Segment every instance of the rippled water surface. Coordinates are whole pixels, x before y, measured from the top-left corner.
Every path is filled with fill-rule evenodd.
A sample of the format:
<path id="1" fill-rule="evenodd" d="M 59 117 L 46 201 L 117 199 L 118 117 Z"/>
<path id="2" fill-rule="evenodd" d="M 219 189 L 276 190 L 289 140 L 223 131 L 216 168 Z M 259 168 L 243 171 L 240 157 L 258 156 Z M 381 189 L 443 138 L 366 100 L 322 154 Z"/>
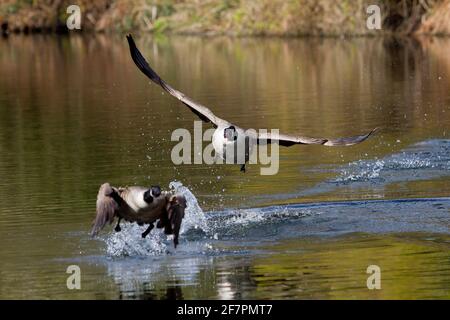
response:
<path id="1" fill-rule="evenodd" d="M 216 114 L 241 126 L 253 128 L 279 128 L 282 132 L 331 137 L 359 134 L 378 126 L 383 128 L 376 136 L 355 147 L 296 146 L 281 149 L 279 174 L 261 177 L 259 165 L 250 165 L 244 175 L 237 166 L 188 165 L 176 166 L 170 160 L 172 130 L 179 128 L 193 129 L 194 114 L 151 83 L 132 64 L 124 38 L 101 36 L 70 37 L 30 36 L 11 36 L 0 41 L 0 298 L 109 299 L 167 299 L 300 298 L 313 299 L 450 298 L 450 39 L 272 39 L 177 37 L 162 38 L 138 37 L 137 42 L 160 75 L 170 84 L 211 108 Z M 145 240 L 140 237 L 143 227 L 123 223 L 123 231 L 117 234 L 109 226 L 95 239 L 88 237 L 95 211 L 95 199 L 99 185 L 106 181 L 114 185 L 159 185 L 187 195 L 188 205 L 179 247 L 175 250 L 170 239 L 156 229 Z M 81 267 L 81 290 L 66 289 L 67 267 L 74 264 Z M 382 276 L 382 290 L 367 290 L 368 265 L 379 265 Z"/>

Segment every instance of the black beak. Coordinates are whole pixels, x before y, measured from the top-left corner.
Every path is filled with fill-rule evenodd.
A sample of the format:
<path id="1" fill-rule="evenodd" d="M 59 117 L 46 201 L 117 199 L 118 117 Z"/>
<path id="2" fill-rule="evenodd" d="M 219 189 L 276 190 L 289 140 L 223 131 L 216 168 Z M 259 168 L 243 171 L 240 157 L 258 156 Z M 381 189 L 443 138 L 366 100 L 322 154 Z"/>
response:
<path id="1" fill-rule="evenodd" d="M 161 194 L 161 188 L 158 186 L 152 186 L 151 188 L 151 192 L 154 197 L 159 197 Z"/>

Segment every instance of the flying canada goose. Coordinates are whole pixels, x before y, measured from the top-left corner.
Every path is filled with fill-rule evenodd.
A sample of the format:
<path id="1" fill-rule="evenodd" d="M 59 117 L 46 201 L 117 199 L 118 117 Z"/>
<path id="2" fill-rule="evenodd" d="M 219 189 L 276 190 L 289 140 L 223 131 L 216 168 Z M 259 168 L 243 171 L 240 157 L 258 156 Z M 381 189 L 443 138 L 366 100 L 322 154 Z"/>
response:
<path id="1" fill-rule="evenodd" d="M 379 128 L 376 128 L 368 133 L 363 135 L 333 139 L 321 138 L 316 138 L 294 135 L 281 134 L 273 135 L 270 133 L 256 133 L 256 131 L 247 131 L 225 120 L 218 117 L 208 108 L 198 103 L 172 87 L 159 77 L 157 73 L 151 68 L 137 47 L 131 35 L 127 35 L 128 42 L 132 59 L 139 69 L 149 78 L 155 83 L 162 87 L 168 93 L 181 101 L 194 113 L 202 120 L 206 122 L 211 122 L 216 129 L 212 138 L 212 143 L 215 151 L 218 156 L 225 160 L 226 156 L 227 150 L 236 150 L 237 145 L 245 146 L 237 150 L 245 150 L 245 159 L 241 156 L 239 162 L 236 159 L 236 155 L 234 152 L 234 163 L 241 163 L 241 171 L 245 171 L 245 163 L 248 162 L 252 148 L 255 144 L 266 143 L 278 143 L 279 145 L 288 147 L 297 144 L 306 144 L 304 145 L 317 144 L 327 146 L 350 146 L 361 142 L 365 140 Z"/>
<path id="2" fill-rule="evenodd" d="M 159 219 L 157 224 L 157 228 L 164 228 L 165 234 L 174 234 L 174 246 L 178 246 L 178 238 L 181 225 L 185 210 L 187 206 L 185 197 L 181 195 L 174 195 L 165 191 L 161 192 L 160 186 L 153 186 L 149 188 L 136 186 L 121 188 L 112 187 L 108 182 L 101 185 L 98 194 L 96 207 L 97 211 L 95 220 L 93 221 L 92 236 L 96 235 L 107 223 L 111 224 L 116 216 L 118 220 L 115 230 L 117 232 L 121 231 L 120 223 L 122 219 L 131 222 L 136 222 L 140 225 L 149 224 L 149 227 L 141 234 L 144 239 L 154 227 L 154 222 Z"/>

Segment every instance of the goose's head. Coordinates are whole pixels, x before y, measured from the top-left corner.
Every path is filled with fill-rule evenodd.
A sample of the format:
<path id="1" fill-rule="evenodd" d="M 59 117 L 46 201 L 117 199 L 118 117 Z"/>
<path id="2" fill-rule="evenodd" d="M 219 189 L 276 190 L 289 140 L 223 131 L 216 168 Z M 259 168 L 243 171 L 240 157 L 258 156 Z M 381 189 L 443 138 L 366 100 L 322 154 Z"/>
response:
<path id="1" fill-rule="evenodd" d="M 153 202 L 154 198 L 158 198 L 161 194 L 161 190 L 159 186 L 151 186 L 148 190 L 144 192 L 143 197 L 145 202 L 149 204 Z"/>
<path id="2" fill-rule="evenodd" d="M 233 141 L 237 140 L 237 132 L 235 127 L 234 126 L 230 126 L 224 129 L 224 138 L 229 141 Z"/>

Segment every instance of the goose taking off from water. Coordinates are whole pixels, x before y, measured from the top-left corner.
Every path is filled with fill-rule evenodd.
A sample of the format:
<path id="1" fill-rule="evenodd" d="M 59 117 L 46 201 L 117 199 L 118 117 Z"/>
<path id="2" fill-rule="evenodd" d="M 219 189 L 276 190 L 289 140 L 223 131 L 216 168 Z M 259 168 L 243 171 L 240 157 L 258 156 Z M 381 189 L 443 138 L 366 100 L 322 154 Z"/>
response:
<path id="1" fill-rule="evenodd" d="M 297 135 L 290 135 L 282 134 L 272 135 L 269 133 L 257 133 L 254 131 L 249 132 L 225 120 L 218 117 L 208 108 L 196 102 L 179 91 L 173 88 L 158 76 L 158 75 L 149 65 L 138 49 L 131 35 L 127 35 L 128 42 L 132 59 L 140 70 L 155 83 L 162 87 L 168 93 L 178 99 L 184 104 L 203 121 L 211 123 L 216 129 L 212 138 L 212 143 L 217 155 L 225 160 L 226 152 L 230 146 L 235 150 L 235 146 L 241 143 L 244 144 L 245 152 L 245 161 L 241 162 L 233 162 L 241 164 L 241 171 L 245 171 L 245 164 L 249 158 L 250 151 L 254 145 L 265 142 L 270 143 L 278 143 L 279 145 L 288 147 L 297 144 L 316 144 L 328 146 L 350 146 L 361 142 L 365 140 L 378 129 L 376 128 L 368 133 L 363 135 L 333 139 L 321 138 L 314 138 Z"/>
<path id="2" fill-rule="evenodd" d="M 98 193 L 96 206 L 97 212 L 91 233 L 92 236 L 96 235 L 107 223 L 111 224 L 116 216 L 118 220 L 115 230 L 117 232 L 121 231 L 120 222 L 123 219 L 130 222 L 136 222 L 140 225 L 149 224 L 149 227 L 141 234 L 144 239 L 154 227 L 153 223 L 158 219 L 157 228 L 164 228 L 165 234 L 174 234 L 174 247 L 178 245 L 179 233 L 186 206 L 187 208 L 186 199 L 181 195 L 173 195 L 169 192 L 161 191 L 160 186 L 153 186 L 150 188 L 135 186 L 123 188 L 112 187 L 108 182 L 101 185 Z"/>

